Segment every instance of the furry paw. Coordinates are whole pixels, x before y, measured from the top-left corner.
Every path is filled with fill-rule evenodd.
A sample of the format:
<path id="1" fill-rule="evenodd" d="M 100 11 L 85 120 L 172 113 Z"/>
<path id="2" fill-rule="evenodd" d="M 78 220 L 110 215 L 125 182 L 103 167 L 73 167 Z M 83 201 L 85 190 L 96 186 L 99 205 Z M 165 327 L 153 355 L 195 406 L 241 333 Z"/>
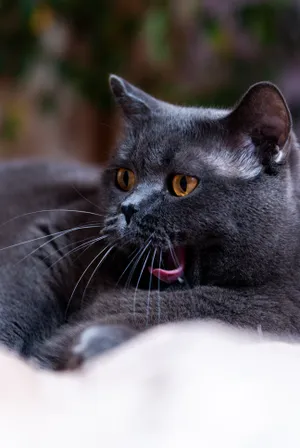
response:
<path id="1" fill-rule="evenodd" d="M 73 370 L 79 368 L 88 361 L 110 349 L 114 348 L 133 337 L 137 333 L 129 327 L 118 325 L 107 325 L 97 324 L 88 327 L 82 331 L 77 339 L 72 346 L 64 366 L 61 366 L 61 370 Z"/>

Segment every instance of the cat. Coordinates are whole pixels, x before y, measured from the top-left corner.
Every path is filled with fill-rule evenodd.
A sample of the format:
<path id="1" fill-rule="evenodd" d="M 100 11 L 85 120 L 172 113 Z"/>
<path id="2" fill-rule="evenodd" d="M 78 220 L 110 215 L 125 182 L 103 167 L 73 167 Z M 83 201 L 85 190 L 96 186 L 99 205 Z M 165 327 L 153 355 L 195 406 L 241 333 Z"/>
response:
<path id="1" fill-rule="evenodd" d="M 169 322 L 190 319 L 211 319 L 239 327 L 295 337 L 300 334 L 300 245 L 299 146 L 292 128 L 292 118 L 283 95 L 275 85 L 265 81 L 253 85 L 232 109 L 211 109 L 175 106 L 156 99 L 118 76 L 110 75 L 110 87 L 123 118 L 124 128 L 116 148 L 105 169 L 68 162 L 59 164 L 37 161 L 18 161 L 2 163 L 0 167 L 0 267 L 0 341 L 8 347 L 43 367 L 60 370 L 76 368 L 91 358 L 117 346 L 151 326 Z"/>

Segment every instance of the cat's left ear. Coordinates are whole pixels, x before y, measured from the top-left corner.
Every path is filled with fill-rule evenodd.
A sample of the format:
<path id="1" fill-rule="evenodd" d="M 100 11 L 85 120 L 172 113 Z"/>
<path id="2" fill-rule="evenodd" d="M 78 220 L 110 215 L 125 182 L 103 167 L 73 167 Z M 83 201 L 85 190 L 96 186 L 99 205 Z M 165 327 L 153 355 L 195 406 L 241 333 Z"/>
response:
<path id="1" fill-rule="evenodd" d="M 234 133 L 238 132 L 251 138 L 255 146 L 264 150 L 264 154 L 260 154 L 266 162 L 280 163 L 284 160 L 289 148 L 288 142 L 292 127 L 292 120 L 290 112 L 286 102 L 280 90 L 274 84 L 267 82 L 261 82 L 252 86 L 246 93 L 228 117 L 229 121 L 229 127 Z"/>
<path id="2" fill-rule="evenodd" d="M 154 98 L 128 82 L 122 78 L 115 75 L 110 75 L 109 80 L 111 90 L 118 105 L 120 106 L 125 118 L 130 119 L 128 120 L 144 119 L 148 117 L 159 108 L 159 101 Z"/>

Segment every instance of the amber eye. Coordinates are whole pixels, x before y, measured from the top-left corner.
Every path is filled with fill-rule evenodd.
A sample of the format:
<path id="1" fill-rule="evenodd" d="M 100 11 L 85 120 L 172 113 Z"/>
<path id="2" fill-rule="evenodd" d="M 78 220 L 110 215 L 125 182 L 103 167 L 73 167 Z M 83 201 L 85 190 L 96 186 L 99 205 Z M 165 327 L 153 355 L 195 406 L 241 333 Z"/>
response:
<path id="1" fill-rule="evenodd" d="M 126 191 L 130 191 L 133 187 L 135 183 L 135 176 L 133 172 L 131 170 L 123 168 L 119 168 L 117 171 L 117 175 L 116 180 L 117 184 L 122 190 Z"/>
<path id="2" fill-rule="evenodd" d="M 189 194 L 197 187 L 198 183 L 198 179 L 194 177 L 190 176 L 182 175 L 178 174 L 173 177 L 172 182 L 172 187 L 174 192 L 176 196 L 181 197 L 185 196 Z"/>

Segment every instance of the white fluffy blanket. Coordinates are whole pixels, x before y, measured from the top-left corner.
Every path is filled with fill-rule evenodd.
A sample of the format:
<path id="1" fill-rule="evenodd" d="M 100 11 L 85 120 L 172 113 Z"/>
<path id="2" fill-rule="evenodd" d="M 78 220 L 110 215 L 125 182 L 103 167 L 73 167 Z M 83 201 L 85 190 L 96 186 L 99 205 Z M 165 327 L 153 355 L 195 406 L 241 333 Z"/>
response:
<path id="1" fill-rule="evenodd" d="M 256 336 L 231 330 L 223 326 L 207 323 L 190 323 L 167 326 L 155 329 L 92 363 L 81 372 L 64 374 L 53 374 L 38 371 L 5 352 L 0 355 L 0 446 L 4 448 L 57 448 L 62 447 L 83 448 L 149 448 L 244 448 L 300 448 L 300 345 L 268 341 Z"/>

